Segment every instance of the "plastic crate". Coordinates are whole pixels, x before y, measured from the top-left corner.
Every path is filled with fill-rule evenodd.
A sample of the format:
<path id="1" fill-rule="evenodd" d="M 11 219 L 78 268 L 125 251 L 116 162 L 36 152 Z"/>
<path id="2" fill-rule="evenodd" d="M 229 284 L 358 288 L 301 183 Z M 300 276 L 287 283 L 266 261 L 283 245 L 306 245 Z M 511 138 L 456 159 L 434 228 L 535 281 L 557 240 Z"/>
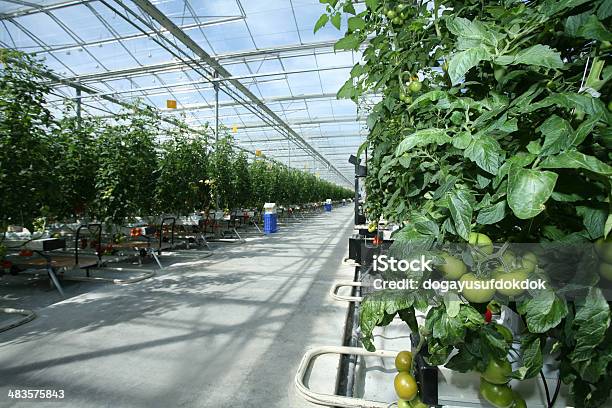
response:
<path id="1" fill-rule="evenodd" d="M 277 214 L 273 213 L 266 213 L 268 214 L 264 214 L 264 233 L 268 234 L 272 233 L 276 233 L 278 231 L 277 218 Z"/>
<path id="2" fill-rule="evenodd" d="M 328 204 L 327 202 L 324 206 L 326 212 L 331 212 L 332 210 L 332 204 Z"/>

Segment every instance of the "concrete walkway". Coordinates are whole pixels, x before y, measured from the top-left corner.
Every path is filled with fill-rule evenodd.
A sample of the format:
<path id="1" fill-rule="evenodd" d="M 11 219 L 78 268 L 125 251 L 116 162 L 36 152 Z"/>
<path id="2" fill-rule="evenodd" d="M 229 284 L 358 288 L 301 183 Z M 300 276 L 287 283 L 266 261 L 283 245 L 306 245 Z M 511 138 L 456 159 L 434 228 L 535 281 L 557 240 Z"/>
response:
<path id="1" fill-rule="evenodd" d="M 195 251 L 181 251 L 180 255 L 166 257 L 164 262 L 171 265 L 161 274 L 150 280 L 127 286 L 92 284 L 88 292 L 37 310 L 39 317 L 31 323 L 0 334 L 0 407 L 132 407 L 289 408 L 312 407 L 295 394 L 293 380 L 297 366 L 305 350 L 314 345 L 341 345 L 347 304 L 332 301 L 327 294 L 334 280 L 353 278 L 353 268 L 341 265 L 352 229 L 352 207 L 344 207 L 300 223 L 284 226 L 273 236 L 249 239 L 246 244 L 217 244 L 214 256 L 204 259 Z M 10 389 L 64 389 L 65 397 L 60 404 L 10 400 L 7 396 Z M 312 385 L 329 392 L 334 390 L 337 360 L 319 363 L 311 379 Z M 56 296 L 52 291 L 45 296 Z"/>

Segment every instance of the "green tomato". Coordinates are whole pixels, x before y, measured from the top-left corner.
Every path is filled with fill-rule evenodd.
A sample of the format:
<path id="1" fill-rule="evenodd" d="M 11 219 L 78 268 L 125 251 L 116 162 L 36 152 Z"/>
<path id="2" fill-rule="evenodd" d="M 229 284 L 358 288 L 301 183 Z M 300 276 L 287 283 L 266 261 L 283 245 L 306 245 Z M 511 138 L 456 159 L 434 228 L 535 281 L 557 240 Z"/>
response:
<path id="1" fill-rule="evenodd" d="M 456 280 L 461 278 L 467 271 L 467 267 L 462 260 L 447 253 L 444 253 L 440 256 L 444 259 L 445 263 L 437 267 L 443 273 L 445 278 L 451 280 Z"/>
<path id="2" fill-rule="evenodd" d="M 416 397 L 418 390 L 416 382 L 413 376 L 406 372 L 401 372 L 396 375 L 394 382 L 394 386 L 396 393 L 399 398 L 403 400 L 410 401 Z"/>
<path id="3" fill-rule="evenodd" d="M 481 377 L 491 384 L 498 384 L 496 385 L 506 384 L 511 380 L 510 376 L 512 372 L 512 369 L 511 365 L 507 359 L 503 360 L 498 360 L 491 358 L 485 370 L 481 375 Z"/>
<path id="4" fill-rule="evenodd" d="M 608 238 L 608 239 L 599 238 L 595 243 L 595 249 L 601 259 L 608 263 L 612 263 L 612 239 Z"/>
<path id="5" fill-rule="evenodd" d="M 508 385 L 502 385 L 492 384 L 481 378 L 480 387 L 480 395 L 487 401 L 492 405 L 497 408 L 511 408 L 515 401 L 514 398 L 513 392 Z"/>
<path id="6" fill-rule="evenodd" d="M 607 107 L 610 112 L 612 112 L 612 100 L 608 103 Z"/>
<path id="7" fill-rule="evenodd" d="M 601 47 L 604 51 L 605 50 L 612 48 L 612 42 L 608 41 L 602 41 Z"/>
<path id="8" fill-rule="evenodd" d="M 473 232 L 469 234 L 469 239 L 468 241 L 470 245 L 477 246 L 480 251 L 487 255 L 492 255 L 494 248 L 491 239 L 485 234 Z"/>
<path id="9" fill-rule="evenodd" d="M 523 268 L 529 272 L 527 273 L 532 273 L 535 269 L 538 263 L 538 259 L 536 255 L 532 252 L 527 252 L 522 256 L 521 260 Z"/>
<path id="10" fill-rule="evenodd" d="M 520 394 L 519 394 L 515 391 L 513 391 L 514 402 L 512 406 L 512 408 L 527 408 L 526 402 L 525 401 Z"/>
<path id="11" fill-rule="evenodd" d="M 423 403 L 418 396 L 410 402 L 410 404 L 411 408 L 429 408 L 429 406 Z"/>
<path id="12" fill-rule="evenodd" d="M 494 76 L 497 82 L 501 82 L 506 73 L 506 69 L 504 68 L 496 68 L 494 71 Z"/>
<path id="13" fill-rule="evenodd" d="M 549 80 L 546 84 L 546 88 L 550 90 L 554 90 L 556 88 L 556 84 L 553 80 Z"/>
<path id="14" fill-rule="evenodd" d="M 422 84 L 420 81 L 416 80 L 417 81 L 411 81 L 409 85 L 409 89 L 411 93 L 416 93 L 420 92 L 422 88 Z"/>
<path id="15" fill-rule="evenodd" d="M 512 251 L 508 250 L 507 249 L 502 256 L 503 261 L 506 266 L 511 267 L 515 264 L 516 260 L 516 256 L 515 255 Z"/>
<path id="16" fill-rule="evenodd" d="M 402 23 L 402 19 L 398 16 L 392 19 L 392 23 L 396 25 L 400 25 Z"/>
<path id="17" fill-rule="evenodd" d="M 406 4 L 401 3 L 397 5 L 395 9 L 398 13 L 402 12 L 406 8 Z"/>
<path id="18" fill-rule="evenodd" d="M 398 399 L 397 403 L 397 407 L 400 408 L 412 408 L 412 406 L 410 402 L 405 400 L 399 399 Z"/>
<path id="19" fill-rule="evenodd" d="M 409 372 L 411 368 L 412 364 L 413 354 L 409 351 L 402 351 L 397 354 L 395 361 L 395 366 L 398 372 Z"/>
<path id="20" fill-rule="evenodd" d="M 492 299 L 496 292 L 494 287 L 490 288 L 483 287 L 488 280 L 479 279 L 472 273 L 467 273 L 460 277 L 460 282 L 473 282 L 472 284 L 474 287 L 470 288 L 464 288 L 462 294 L 469 302 L 474 303 L 488 303 Z M 480 288 L 475 287 L 479 283 L 480 281 Z"/>
<path id="21" fill-rule="evenodd" d="M 396 17 L 396 12 L 394 10 L 390 10 L 386 12 L 386 15 L 388 19 L 392 19 Z"/>
<path id="22" fill-rule="evenodd" d="M 612 264 L 604 262 L 602 262 L 599 266 L 599 272 L 600 276 L 601 276 L 607 280 L 612 282 Z"/>
<path id="23" fill-rule="evenodd" d="M 513 270 L 509 272 L 505 272 L 503 268 L 499 266 L 493 273 L 493 278 L 500 282 L 512 284 L 516 281 L 517 282 L 523 282 L 528 280 L 530 273 L 524 268 L 518 268 Z M 502 289 L 498 289 L 497 292 L 505 296 L 511 297 L 516 297 L 524 293 L 525 289 L 519 288 L 504 288 Z"/>

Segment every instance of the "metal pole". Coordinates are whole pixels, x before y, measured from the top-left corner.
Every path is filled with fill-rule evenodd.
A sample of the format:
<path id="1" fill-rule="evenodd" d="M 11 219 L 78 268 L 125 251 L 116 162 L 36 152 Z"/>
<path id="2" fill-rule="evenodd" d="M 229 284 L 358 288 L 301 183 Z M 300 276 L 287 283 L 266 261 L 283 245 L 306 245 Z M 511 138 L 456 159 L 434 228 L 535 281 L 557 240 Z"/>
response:
<path id="1" fill-rule="evenodd" d="M 76 109 L 77 125 L 77 129 L 79 129 L 80 131 L 81 125 L 81 90 L 80 88 L 76 88 Z"/>
<path id="2" fill-rule="evenodd" d="M 358 177 L 359 171 L 359 165 L 360 167 L 359 160 L 355 165 L 355 172 L 354 187 L 355 191 L 354 200 L 354 224 L 357 225 L 360 223 L 359 210 L 359 175 Z"/>
<path id="3" fill-rule="evenodd" d="M 218 147 L 219 135 L 219 83 L 215 82 L 213 85 L 215 93 L 215 151 Z M 216 209 L 219 210 L 220 208 L 220 198 L 218 190 L 217 191 L 215 199 L 216 205 Z M 213 77 L 217 78 L 218 74 L 215 70 Z"/>
<path id="4" fill-rule="evenodd" d="M 288 167 L 291 168 L 291 142 L 292 141 L 288 140 Z"/>
<path id="5" fill-rule="evenodd" d="M 215 82 L 213 86 L 214 86 L 215 96 L 215 141 L 217 142 L 219 138 L 219 83 Z M 214 77 L 218 77 L 218 74 L 215 70 Z"/>

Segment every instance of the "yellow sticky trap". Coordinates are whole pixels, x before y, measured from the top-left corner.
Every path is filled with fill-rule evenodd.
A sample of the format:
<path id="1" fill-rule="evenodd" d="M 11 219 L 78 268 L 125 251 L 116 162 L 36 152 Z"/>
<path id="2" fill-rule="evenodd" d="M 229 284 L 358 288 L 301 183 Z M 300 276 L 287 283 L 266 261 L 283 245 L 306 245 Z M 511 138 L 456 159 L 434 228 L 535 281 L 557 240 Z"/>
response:
<path id="1" fill-rule="evenodd" d="M 235 133 L 237 133 L 238 129 L 238 128 L 235 124 L 232 128 L 232 132 Z"/>
<path id="2" fill-rule="evenodd" d="M 258 149 L 258 150 L 255 151 L 255 155 L 258 157 L 261 157 L 262 155 L 262 151 Z"/>
<path id="3" fill-rule="evenodd" d="M 169 99 L 166 101 L 166 105 L 168 109 L 176 109 L 177 107 L 177 102 L 178 101 Z"/>

